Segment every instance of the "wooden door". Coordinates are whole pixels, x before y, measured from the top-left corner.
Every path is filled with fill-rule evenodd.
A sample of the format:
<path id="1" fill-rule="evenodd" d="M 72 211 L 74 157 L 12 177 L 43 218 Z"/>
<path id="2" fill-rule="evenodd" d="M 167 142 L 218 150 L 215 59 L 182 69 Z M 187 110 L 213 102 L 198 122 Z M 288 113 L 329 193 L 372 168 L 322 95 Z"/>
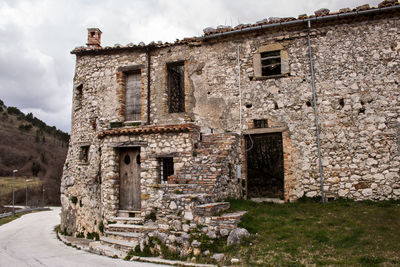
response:
<path id="1" fill-rule="evenodd" d="M 140 174 L 140 148 L 121 148 L 120 151 L 120 198 L 119 196 L 121 210 L 128 210 L 132 211 L 136 210 L 140 210 L 141 206 Z"/>

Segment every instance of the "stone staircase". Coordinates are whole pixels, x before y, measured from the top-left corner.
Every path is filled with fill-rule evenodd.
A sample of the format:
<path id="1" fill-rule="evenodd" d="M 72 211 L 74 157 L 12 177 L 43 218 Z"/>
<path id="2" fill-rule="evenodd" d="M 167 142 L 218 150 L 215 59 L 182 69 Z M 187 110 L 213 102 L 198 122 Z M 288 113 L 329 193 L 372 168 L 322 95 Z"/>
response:
<path id="1" fill-rule="evenodd" d="M 104 235 L 99 238 L 101 242 L 92 248 L 96 253 L 106 255 L 113 251 L 117 250 L 125 253 L 139 245 L 145 243 L 148 236 L 157 236 L 161 233 L 167 236 L 175 235 L 177 238 L 190 237 L 191 232 L 196 232 L 197 236 L 200 227 L 203 233 L 213 238 L 229 235 L 231 230 L 235 229 L 243 216 L 246 212 L 224 213 L 231 205 L 227 202 L 213 202 L 180 206 L 181 207 L 187 207 L 183 209 L 178 208 L 174 209 L 169 208 L 172 202 L 182 202 L 194 203 L 199 201 L 209 200 L 205 194 L 192 194 L 190 195 L 182 195 L 168 196 L 164 202 L 168 208 L 162 210 L 157 215 L 157 222 L 149 221 L 146 222 L 144 218 L 140 217 L 114 217 L 111 224 L 106 225 Z M 174 221 L 179 221 L 183 223 L 190 221 L 187 227 L 175 228 L 168 224 Z"/>
<path id="2" fill-rule="evenodd" d="M 202 234 L 206 234 L 211 238 L 226 236 L 238 225 L 245 212 L 224 213 L 231 205 L 227 202 L 216 202 L 217 199 L 222 199 L 232 196 L 240 196 L 236 190 L 240 187 L 233 164 L 238 164 L 239 157 L 238 148 L 238 139 L 235 134 L 225 133 L 223 134 L 211 134 L 203 135 L 200 141 L 194 147 L 192 162 L 182 169 L 176 171 L 175 175 L 169 177 L 167 184 L 163 185 L 164 193 L 156 210 L 156 221 L 146 220 L 142 217 L 140 212 L 120 210 L 105 226 L 104 234 L 101 238 L 101 250 L 106 251 L 105 247 L 127 252 L 139 245 L 143 246 L 147 241 L 149 236 L 156 236 L 170 247 L 175 247 L 178 240 L 180 248 L 193 246 L 189 241 L 191 236 L 195 237 Z"/>

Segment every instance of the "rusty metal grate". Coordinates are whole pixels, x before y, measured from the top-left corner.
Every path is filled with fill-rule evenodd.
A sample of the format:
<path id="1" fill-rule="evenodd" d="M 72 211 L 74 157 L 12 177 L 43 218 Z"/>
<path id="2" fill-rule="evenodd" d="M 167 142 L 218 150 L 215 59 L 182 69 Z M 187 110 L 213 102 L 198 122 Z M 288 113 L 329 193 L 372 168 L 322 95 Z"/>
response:
<path id="1" fill-rule="evenodd" d="M 256 118 L 253 122 L 254 124 L 254 128 L 268 128 L 268 120 L 266 119 L 262 119 L 256 120 Z"/>
<path id="2" fill-rule="evenodd" d="M 171 63 L 167 65 L 168 81 L 168 103 L 169 113 L 176 113 L 185 112 L 185 103 L 184 80 L 184 62 L 177 62 L 175 63 Z"/>
<path id="3" fill-rule="evenodd" d="M 281 74 L 281 60 L 280 51 L 278 50 L 279 51 L 275 51 L 265 52 L 261 53 L 261 58 L 262 76 L 266 76 L 277 75 Z"/>
<path id="4" fill-rule="evenodd" d="M 168 183 L 168 177 L 174 174 L 174 167 L 173 158 L 171 157 L 167 157 L 163 158 L 160 158 L 160 177 L 161 183 Z"/>

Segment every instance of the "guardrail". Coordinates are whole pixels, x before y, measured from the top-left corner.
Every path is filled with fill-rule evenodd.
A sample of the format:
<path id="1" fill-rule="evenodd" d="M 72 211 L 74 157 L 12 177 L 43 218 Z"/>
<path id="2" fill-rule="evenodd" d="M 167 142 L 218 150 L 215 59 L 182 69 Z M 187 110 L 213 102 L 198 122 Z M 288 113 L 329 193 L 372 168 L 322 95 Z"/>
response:
<path id="1" fill-rule="evenodd" d="M 21 209 L 15 210 L 15 214 L 21 213 L 25 212 L 34 211 L 49 210 L 49 208 L 43 207 L 35 207 L 37 208 L 33 208 Z M 0 214 L 0 219 L 3 218 L 13 215 L 13 213 L 11 212 L 6 212 L 8 213 L 4 213 Z"/>

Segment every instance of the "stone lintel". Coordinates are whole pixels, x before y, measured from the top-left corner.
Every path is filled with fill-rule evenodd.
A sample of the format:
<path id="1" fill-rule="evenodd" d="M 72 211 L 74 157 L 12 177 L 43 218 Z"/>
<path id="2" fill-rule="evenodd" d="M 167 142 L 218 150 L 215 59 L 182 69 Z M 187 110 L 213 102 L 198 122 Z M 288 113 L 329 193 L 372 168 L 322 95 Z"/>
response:
<path id="1" fill-rule="evenodd" d="M 279 127 L 275 128 L 269 128 L 255 129 L 251 129 L 243 131 L 243 134 L 247 135 L 256 134 L 273 133 L 277 132 L 281 132 L 288 131 L 288 128 L 286 127 Z"/>
<path id="2" fill-rule="evenodd" d="M 148 146 L 148 143 L 144 141 L 129 141 L 127 142 L 114 142 L 108 143 L 106 144 L 110 147 L 141 147 Z"/>
<path id="3" fill-rule="evenodd" d="M 176 157 L 181 157 L 181 153 L 179 152 L 175 152 L 171 153 L 167 153 L 153 154 L 148 156 L 148 158 L 159 158 Z"/>
<path id="4" fill-rule="evenodd" d="M 80 147 L 85 146 L 90 146 L 91 144 L 92 143 L 88 141 L 86 142 L 76 142 L 75 144 Z"/>
<path id="5" fill-rule="evenodd" d="M 127 72 L 140 70 L 146 67 L 144 66 L 146 65 L 141 64 L 139 65 L 134 65 L 124 66 L 118 67 L 118 72 Z"/>

